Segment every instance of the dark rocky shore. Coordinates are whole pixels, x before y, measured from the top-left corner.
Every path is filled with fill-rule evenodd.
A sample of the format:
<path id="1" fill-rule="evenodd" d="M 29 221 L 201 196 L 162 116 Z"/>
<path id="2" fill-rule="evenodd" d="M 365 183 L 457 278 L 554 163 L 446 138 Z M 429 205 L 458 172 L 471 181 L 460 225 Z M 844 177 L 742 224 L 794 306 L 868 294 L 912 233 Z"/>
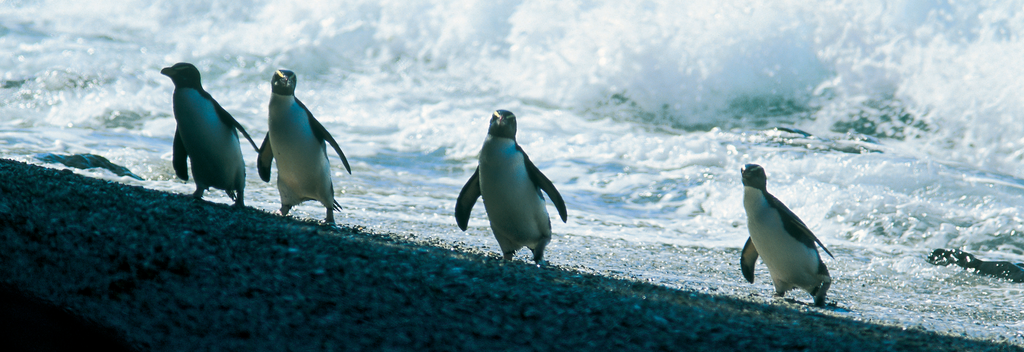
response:
<path id="1" fill-rule="evenodd" d="M 845 319 L 829 311 L 789 304 L 767 305 L 730 297 L 675 290 L 634 281 L 597 275 L 582 269 L 559 267 L 538 268 L 523 261 L 504 262 L 495 255 L 429 240 L 429 232 L 418 237 L 374 233 L 355 227 L 337 227 L 273 215 L 264 211 L 194 200 L 187 194 L 172 194 L 80 176 L 69 172 L 0 159 L 0 295 L 25 297 L 0 301 L 0 327 L 19 327 L 28 333 L 0 332 L 4 347 L 18 342 L 83 350 L 90 345 L 117 346 L 121 343 L 142 351 L 239 350 L 302 351 L 325 350 L 799 350 L 1017 351 L 1019 346 Z"/>

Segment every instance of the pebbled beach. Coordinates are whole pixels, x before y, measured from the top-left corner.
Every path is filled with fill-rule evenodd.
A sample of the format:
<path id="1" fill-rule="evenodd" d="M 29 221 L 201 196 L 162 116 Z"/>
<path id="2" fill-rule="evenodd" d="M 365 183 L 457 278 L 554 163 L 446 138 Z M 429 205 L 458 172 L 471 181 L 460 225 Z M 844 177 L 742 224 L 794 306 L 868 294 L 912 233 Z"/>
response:
<path id="1" fill-rule="evenodd" d="M 0 158 L 0 284 L 63 309 L 142 351 L 226 350 L 308 351 L 323 350 L 775 350 L 1020 351 L 1021 346 L 966 338 L 892 325 L 873 324 L 843 317 L 829 308 L 819 309 L 782 300 L 767 304 L 726 296 L 671 289 L 621 277 L 604 276 L 582 267 L 553 266 L 540 268 L 523 261 L 504 262 L 495 254 L 433 240 L 428 232 L 414 236 L 370 232 L 356 225 L 330 226 L 310 220 L 283 217 L 260 210 L 194 200 L 187 194 L 174 194 L 80 176 L 68 170 L 55 170 Z M 17 325 L 37 317 L 6 313 L 7 324 Z M 4 300 L 0 312 L 13 312 L 18 302 Z"/>

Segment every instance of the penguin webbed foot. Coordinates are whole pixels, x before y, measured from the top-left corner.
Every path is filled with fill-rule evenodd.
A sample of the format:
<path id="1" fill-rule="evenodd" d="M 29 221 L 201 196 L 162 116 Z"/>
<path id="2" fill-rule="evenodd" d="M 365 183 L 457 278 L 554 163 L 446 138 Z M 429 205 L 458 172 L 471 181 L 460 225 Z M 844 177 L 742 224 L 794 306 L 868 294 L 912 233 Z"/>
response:
<path id="1" fill-rule="evenodd" d="M 205 189 L 197 189 L 192 195 L 193 198 L 197 200 L 201 200 L 204 194 Z"/>
<path id="2" fill-rule="evenodd" d="M 824 307 L 826 303 L 826 295 L 831 285 L 831 278 L 826 276 L 823 279 L 821 284 L 811 292 L 814 298 L 814 305 L 818 307 Z"/>
<path id="3" fill-rule="evenodd" d="M 533 259 L 537 266 L 539 267 L 543 267 L 547 265 L 547 263 L 543 258 L 543 247 L 538 248 L 533 250 L 534 257 Z"/>
<path id="4" fill-rule="evenodd" d="M 826 297 L 824 293 L 824 290 L 819 289 L 819 294 L 815 295 L 814 298 L 814 306 L 819 307 L 824 307 L 826 304 Z M 823 287 L 826 291 L 828 289 L 824 287 Z"/>
<path id="5" fill-rule="evenodd" d="M 287 216 L 292 206 L 288 206 L 282 205 L 281 209 L 277 212 L 282 216 Z"/>
<path id="6" fill-rule="evenodd" d="M 238 208 L 244 208 L 244 200 L 243 191 L 239 190 L 240 191 L 226 191 L 230 199 L 234 201 L 233 207 Z"/>
<path id="7" fill-rule="evenodd" d="M 503 255 L 503 259 L 507 261 L 512 261 L 514 256 L 515 251 L 510 251 L 512 252 L 504 252 Z"/>

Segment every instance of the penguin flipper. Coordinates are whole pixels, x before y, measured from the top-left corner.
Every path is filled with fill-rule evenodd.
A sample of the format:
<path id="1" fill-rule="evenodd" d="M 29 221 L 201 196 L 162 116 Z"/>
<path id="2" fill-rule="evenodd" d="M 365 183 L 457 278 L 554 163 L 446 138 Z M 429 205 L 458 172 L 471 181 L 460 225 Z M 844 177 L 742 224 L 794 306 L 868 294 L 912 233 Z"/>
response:
<path id="1" fill-rule="evenodd" d="M 457 223 L 461 230 L 465 231 L 468 227 L 468 223 L 472 209 L 479 197 L 481 196 L 479 180 L 479 167 L 478 167 L 462 189 L 458 197 L 455 212 Z"/>
<path id="2" fill-rule="evenodd" d="M 187 152 L 179 133 L 177 129 L 176 129 L 173 141 L 173 149 L 172 164 L 176 174 L 181 179 L 187 181 L 188 179 L 187 156 L 188 158 Z"/>
<path id="3" fill-rule="evenodd" d="M 525 152 L 517 143 L 516 148 L 523 156 L 528 175 L 533 183 L 542 189 L 549 197 L 556 207 L 563 222 L 567 222 L 567 211 L 563 200 L 560 194 L 550 180 L 534 165 Z"/>
<path id="4" fill-rule="evenodd" d="M 835 258 L 824 245 L 809 229 L 802 221 L 801 219 L 779 200 L 769 193 L 764 192 L 766 199 L 770 206 L 778 210 L 785 229 L 799 241 L 807 245 L 813 249 L 815 243 L 821 247 L 830 257 Z"/>
<path id="5" fill-rule="evenodd" d="M 260 178 L 266 182 L 270 182 L 270 169 L 273 158 L 272 148 L 270 142 L 270 133 L 268 132 L 263 141 L 261 146 L 258 150 L 259 152 L 257 162 L 257 167 Z"/>
<path id="6" fill-rule="evenodd" d="M 750 283 L 754 283 L 754 268 L 758 257 L 758 253 L 749 236 L 741 253 L 741 270 L 746 280 Z"/>
<path id="7" fill-rule="evenodd" d="M 338 144 L 333 137 L 315 118 L 309 110 L 295 97 L 295 102 L 306 111 L 311 128 L 315 137 L 321 140 L 324 140 L 328 142 L 340 157 L 348 173 L 351 174 L 351 169 L 346 157 Z"/>
<path id="8" fill-rule="evenodd" d="M 226 110 L 221 107 L 217 101 L 212 98 L 206 91 L 202 91 L 202 94 L 212 102 L 219 119 L 225 124 L 234 128 L 242 134 L 250 143 L 256 152 L 260 151 L 253 140 L 240 123 L 229 114 Z"/>

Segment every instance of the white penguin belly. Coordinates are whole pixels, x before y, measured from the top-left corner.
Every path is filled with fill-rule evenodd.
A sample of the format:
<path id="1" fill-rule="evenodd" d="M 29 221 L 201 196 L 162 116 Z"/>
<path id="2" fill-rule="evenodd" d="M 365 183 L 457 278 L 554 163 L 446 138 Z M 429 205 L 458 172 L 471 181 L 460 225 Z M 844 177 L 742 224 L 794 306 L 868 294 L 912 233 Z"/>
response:
<path id="1" fill-rule="evenodd" d="M 492 230 L 496 235 L 520 247 L 525 246 L 533 249 L 545 238 L 550 237 L 550 223 L 543 199 L 527 173 L 522 155 L 515 148 L 515 142 L 510 139 L 488 137 L 481 152 L 479 168 L 479 179 L 483 201 Z"/>
<path id="2" fill-rule="evenodd" d="M 174 95 L 174 113 L 177 123 L 177 128 L 190 160 L 193 177 L 197 185 L 227 190 L 235 190 L 244 184 L 244 167 L 237 134 L 233 127 L 220 120 L 212 104 L 193 89 L 177 89 Z"/>
<path id="3" fill-rule="evenodd" d="M 277 164 L 278 176 L 278 185 L 281 192 L 283 204 L 293 205 L 309 199 L 317 200 L 329 207 L 334 204 L 333 191 L 329 164 L 326 154 L 324 141 L 318 140 L 313 133 L 306 112 L 291 99 L 274 95 L 271 102 L 269 115 L 270 143 Z M 277 98 L 285 101 L 275 101 Z"/>
<path id="4" fill-rule="evenodd" d="M 779 214 L 777 210 L 769 206 L 761 191 L 750 187 L 745 187 L 744 204 L 748 218 L 748 226 L 751 239 L 759 255 L 767 267 L 777 290 L 785 291 L 797 286 L 808 291 L 818 286 L 822 282 L 818 274 L 819 257 L 816 249 L 808 247 L 786 232 L 784 228 Z"/>

